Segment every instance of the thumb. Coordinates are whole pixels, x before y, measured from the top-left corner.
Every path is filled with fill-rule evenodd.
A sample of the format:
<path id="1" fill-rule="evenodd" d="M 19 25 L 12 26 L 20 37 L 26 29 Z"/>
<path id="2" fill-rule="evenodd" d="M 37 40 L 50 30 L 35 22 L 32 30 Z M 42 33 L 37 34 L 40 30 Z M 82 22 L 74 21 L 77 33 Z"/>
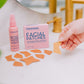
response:
<path id="1" fill-rule="evenodd" d="M 73 33 L 70 28 L 66 33 L 60 35 L 59 40 L 60 41 L 64 41 L 68 40 Z"/>

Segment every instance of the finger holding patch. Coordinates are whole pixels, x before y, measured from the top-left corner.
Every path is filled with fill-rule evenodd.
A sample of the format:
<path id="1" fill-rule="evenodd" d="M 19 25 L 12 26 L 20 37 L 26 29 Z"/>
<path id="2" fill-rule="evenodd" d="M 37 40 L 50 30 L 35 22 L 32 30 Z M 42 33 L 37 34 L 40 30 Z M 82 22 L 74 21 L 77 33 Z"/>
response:
<path id="1" fill-rule="evenodd" d="M 73 42 L 77 45 L 81 44 L 81 43 L 78 38 L 74 38 Z"/>
<path id="2" fill-rule="evenodd" d="M 66 48 L 65 43 L 66 42 L 62 42 L 61 45 L 62 48 Z"/>
<path id="3" fill-rule="evenodd" d="M 70 49 L 70 48 L 74 43 L 70 40 L 68 40 L 66 47 L 66 49 Z"/>
<path id="4" fill-rule="evenodd" d="M 81 43 L 77 36 L 76 35 L 72 35 L 70 39 L 76 44 L 79 45 Z"/>
<path id="5" fill-rule="evenodd" d="M 65 41 L 63 45 L 62 45 L 65 50 L 67 46 L 67 42 L 69 41 Z"/>

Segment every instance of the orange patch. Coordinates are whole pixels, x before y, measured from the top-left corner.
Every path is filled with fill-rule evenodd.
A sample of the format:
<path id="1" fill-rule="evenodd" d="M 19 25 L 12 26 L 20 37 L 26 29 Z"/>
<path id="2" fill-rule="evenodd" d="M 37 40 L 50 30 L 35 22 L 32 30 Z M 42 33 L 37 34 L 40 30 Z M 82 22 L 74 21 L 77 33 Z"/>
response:
<path id="1" fill-rule="evenodd" d="M 44 53 L 48 55 L 51 55 L 52 53 L 52 51 L 48 50 L 44 50 Z"/>
<path id="2" fill-rule="evenodd" d="M 16 60 L 12 58 L 12 55 L 7 56 L 5 57 L 7 61 L 14 61 Z"/>
<path id="3" fill-rule="evenodd" d="M 25 57 L 31 56 L 30 55 L 32 54 L 28 53 L 30 52 L 24 51 L 19 52 L 25 55 Z"/>
<path id="4" fill-rule="evenodd" d="M 21 59 L 21 61 L 23 61 L 27 64 L 25 65 L 30 65 L 31 63 L 41 61 L 37 59 L 36 59 L 32 56 L 24 59 Z"/>
<path id="5" fill-rule="evenodd" d="M 39 58 L 44 59 L 44 55 L 42 54 L 36 54 L 35 56 Z"/>
<path id="6" fill-rule="evenodd" d="M 16 53 L 14 57 L 17 58 L 22 58 L 24 57 L 20 54 Z"/>
<path id="7" fill-rule="evenodd" d="M 20 62 L 15 61 L 13 65 L 14 66 L 22 66 L 24 65 Z"/>
<path id="8" fill-rule="evenodd" d="M 54 42 L 54 53 L 61 54 L 60 48 L 59 48 L 61 44 L 60 42 L 56 42 L 55 44 Z"/>
<path id="9" fill-rule="evenodd" d="M 31 50 L 31 52 L 36 53 L 41 53 L 41 50 L 35 49 L 36 50 Z"/>

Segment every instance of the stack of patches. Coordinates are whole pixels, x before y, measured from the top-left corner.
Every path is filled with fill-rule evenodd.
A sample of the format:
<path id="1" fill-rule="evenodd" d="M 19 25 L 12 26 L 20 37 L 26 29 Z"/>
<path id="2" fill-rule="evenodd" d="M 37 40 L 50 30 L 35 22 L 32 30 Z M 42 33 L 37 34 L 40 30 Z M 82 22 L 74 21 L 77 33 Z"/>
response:
<path id="1" fill-rule="evenodd" d="M 28 51 L 21 51 L 20 53 L 16 53 L 14 56 L 14 57 L 11 55 L 5 57 L 7 61 L 14 61 L 13 66 L 23 66 L 23 63 L 22 62 L 24 62 L 26 65 L 29 65 L 36 62 L 39 62 L 40 60 L 39 59 L 44 59 L 45 55 L 44 54 L 43 55 L 41 50 L 37 50 L 36 48 L 35 50 L 31 50 L 30 52 L 34 53 L 36 57 L 39 58 L 39 59 L 34 58 L 31 53 L 29 53 Z M 44 53 L 48 55 L 51 55 L 52 54 L 52 51 L 49 50 L 44 50 Z M 16 59 L 19 59 L 19 61 L 16 61 Z M 23 55 L 25 55 L 23 56 Z M 26 56 L 24 57 L 24 56 Z M 14 59 L 13 59 L 14 58 Z"/>

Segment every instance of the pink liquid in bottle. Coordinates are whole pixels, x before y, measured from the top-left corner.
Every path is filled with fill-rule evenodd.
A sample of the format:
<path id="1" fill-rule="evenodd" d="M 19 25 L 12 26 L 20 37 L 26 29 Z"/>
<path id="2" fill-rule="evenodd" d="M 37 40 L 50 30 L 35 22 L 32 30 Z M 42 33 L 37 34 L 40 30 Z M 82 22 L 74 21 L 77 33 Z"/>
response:
<path id="1" fill-rule="evenodd" d="M 19 49 L 19 42 L 18 31 L 18 27 L 17 29 L 15 19 L 14 15 L 11 15 L 10 18 L 10 26 L 9 31 L 10 41 L 10 45 L 11 51 L 18 51 Z"/>

